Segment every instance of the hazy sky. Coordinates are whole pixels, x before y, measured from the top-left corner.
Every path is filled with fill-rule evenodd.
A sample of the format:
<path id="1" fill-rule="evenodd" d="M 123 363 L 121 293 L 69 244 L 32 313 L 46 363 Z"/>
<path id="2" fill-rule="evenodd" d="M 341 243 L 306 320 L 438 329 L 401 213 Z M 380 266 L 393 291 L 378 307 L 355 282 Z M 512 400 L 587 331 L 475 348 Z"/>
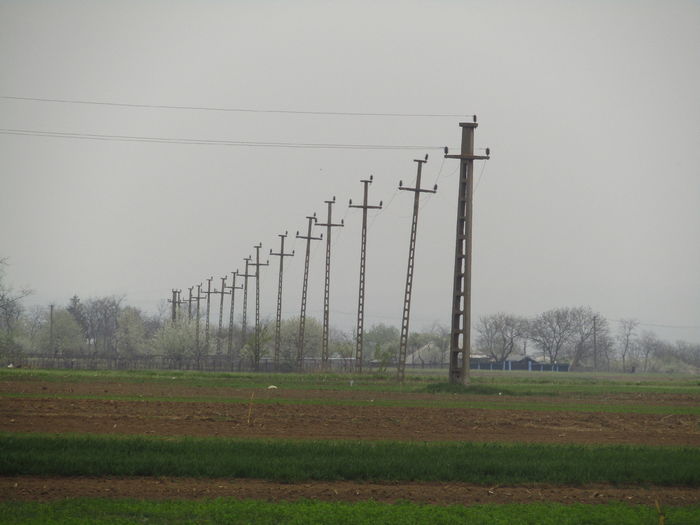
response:
<path id="1" fill-rule="evenodd" d="M 492 160 L 477 164 L 474 224 L 473 316 L 503 311 L 530 316 L 552 307 L 587 305 L 612 319 L 637 318 L 664 336 L 700 342 L 700 2 L 574 1 L 505 2 L 481 1 L 387 2 L 179 1 L 53 2 L 2 0 L 0 4 L 0 176 L 0 255 L 9 257 L 8 281 L 35 290 L 28 304 L 66 303 L 70 296 L 126 295 L 126 302 L 152 312 L 171 292 L 238 269 L 257 242 L 278 251 L 278 234 L 288 229 L 296 256 L 285 260 L 284 316 L 298 315 L 305 244 L 292 238 L 314 210 L 325 219 L 325 199 L 337 196 L 333 219 L 345 218 L 345 229 L 333 231 L 331 323 L 346 329 L 354 326 L 357 304 L 361 211 L 347 208 L 348 199 L 361 200 L 361 179 L 374 175 L 370 201 L 384 200 L 384 211 L 370 213 L 367 270 L 366 324 L 400 321 L 413 194 L 396 191 L 399 180 L 413 184 L 416 158 L 431 153 L 423 174 L 426 184 L 439 183 L 438 193 L 421 206 L 411 327 L 418 329 L 450 321 L 458 161 L 443 160 L 439 146 L 459 146 L 459 122 L 477 113 L 476 146 L 492 148 Z M 417 150 L 305 149 L 79 139 L 9 134 L 8 130 L 228 141 L 423 146 Z M 148 105 L 303 111 L 466 115 L 436 118 L 320 115 L 132 107 L 16 100 L 6 96 Z M 313 244 L 308 314 L 322 315 L 324 244 Z M 273 257 L 261 277 L 263 315 L 274 317 L 279 259 Z"/>

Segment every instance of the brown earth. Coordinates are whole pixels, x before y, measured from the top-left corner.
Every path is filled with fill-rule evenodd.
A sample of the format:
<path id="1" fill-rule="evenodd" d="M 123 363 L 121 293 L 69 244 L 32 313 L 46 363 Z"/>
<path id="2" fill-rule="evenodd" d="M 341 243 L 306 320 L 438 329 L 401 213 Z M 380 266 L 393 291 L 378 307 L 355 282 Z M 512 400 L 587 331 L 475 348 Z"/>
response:
<path id="1" fill-rule="evenodd" d="M 200 386 L 180 385 L 177 378 L 173 376 L 172 383 L 153 382 L 145 383 L 125 383 L 100 381 L 71 383 L 65 382 L 19 381 L 0 381 L 0 393 L 60 395 L 127 396 L 197 398 L 214 398 L 248 400 L 254 391 L 257 398 L 270 399 L 281 397 L 286 399 L 356 401 L 388 401 L 419 402 L 424 401 L 487 402 L 497 404 L 510 404 L 515 398 L 519 402 L 544 405 L 574 403 L 605 405 L 609 404 L 695 407 L 700 404 L 700 395 L 650 392 L 614 393 L 599 395 L 585 395 L 574 393 L 563 393 L 556 396 L 520 396 L 516 398 L 511 396 L 385 392 L 374 392 L 366 390 L 296 389 L 271 390 L 255 388 L 208 387 Z"/>
<path id="2" fill-rule="evenodd" d="M 546 486 L 542 485 L 489 487 L 459 483 L 386 483 L 318 482 L 287 484 L 259 480 L 172 478 L 70 478 L 0 477 L 0 500 L 45 501 L 77 497 L 100 498 L 131 498 L 161 500 L 178 499 L 205 499 L 227 497 L 273 501 L 293 501 L 301 499 L 311 499 L 334 502 L 355 502 L 367 500 L 390 503 L 401 501 L 430 504 L 462 504 L 558 502 L 563 503 L 592 503 L 597 504 L 620 501 L 636 504 L 654 505 L 656 501 L 666 505 L 683 505 L 700 504 L 700 490 L 676 487 L 652 487 L 648 488 L 595 485 L 579 487 Z"/>
<path id="3" fill-rule="evenodd" d="M 0 397 L 0 432 L 27 432 L 212 436 L 317 439 L 379 439 L 438 441 L 474 441 L 670 445 L 700 446 L 700 417 L 692 415 L 659 415 L 651 414 L 458 408 L 431 408 L 411 406 L 343 406 L 342 401 L 441 401 L 451 396 L 357 391 L 303 390 L 255 390 L 256 399 L 265 403 L 188 402 L 57 399 L 50 396 L 72 395 L 216 398 L 249 400 L 253 389 L 204 388 L 154 383 L 141 384 L 92 382 L 76 383 L 0 382 L 0 393 L 21 393 L 46 396 L 38 398 Z M 514 503 L 523 502 L 604 503 L 608 501 L 626 501 L 631 503 L 687 505 L 700 503 L 699 489 L 664 487 L 615 487 L 603 485 L 580 487 L 544 486 L 487 487 L 456 483 L 379 483 L 323 482 L 284 484 L 255 480 L 226 480 L 166 478 L 64 478 L 0 477 L 0 500 L 46 500 L 73 497 L 127 497 L 155 499 L 185 499 L 222 497 L 251 498 L 273 501 L 307 498 L 331 501 L 357 501 L 371 499 L 387 503 L 401 500 L 438 504 Z M 518 402 L 560 406 L 568 403 L 697 406 L 698 396 L 670 394 L 617 394 L 602 396 L 530 396 L 518 398 Z M 457 396 L 454 400 L 506 403 L 514 401 L 503 396 Z M 275 397 L 300 401 L 296 404 L 274 403 Z M 307 404 L 311 399 L 340 404 Z"/>
<path id="4" fill-rule="evenodd" d="M 168 402 L 2 397 L 0 401 L 0 431 L 65 433 L 126 434 L 209 436 L 251 438 L 352 439 L 440 441 L 475 441 L 608 444 L 613 443 L 700 446 L 700 417 L 693 415 L 669 415 L 622 413 L 507 410 L 378 406 L 352 406 L 315 404 Z"/>

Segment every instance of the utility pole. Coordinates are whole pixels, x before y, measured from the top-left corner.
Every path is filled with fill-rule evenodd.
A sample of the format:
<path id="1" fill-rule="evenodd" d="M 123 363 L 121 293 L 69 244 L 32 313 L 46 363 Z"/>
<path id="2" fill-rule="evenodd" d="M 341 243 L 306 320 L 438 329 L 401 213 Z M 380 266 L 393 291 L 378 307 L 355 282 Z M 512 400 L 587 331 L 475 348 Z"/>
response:
<path id="1" fill-rule="evenodd" d="M 356 368 L 357 372 L 362 373 L 363 357 L 363 336 L 364 314 L 365 281 L 366 265 L 367 216 L 367 209 L 382 209 L 382 200 L 378 205 L 368 205 L 368 188 L 373 180 L 372 174 L 368 180 L 361 180 L 364 186 L 363 199 L 363 204 L 359 205 L 353 205 L 350 198 L 349 205 L 350 208 L 361 208 L 363 212 L 361 243 L 360 274 L 359 281 L 358 306 L 356 345 Z"/>
<path id="2" fill-rule="evenodd" d="M 50 304 L 50 340 L 49 345 L 50 347 L 49 350 L 51 354 L 52 352 L 55 358 L 57 353 L 54 347 L 54 304 Z"/>
<path id="3" fill-rule="evenodd" d="M 195 344 L 197 367 L 199 370 L 199 363 L 201 351 L 200 342 L 200 331 L 201 317 L 200 302 L 204 297 L 201 290 L 202 284 L 197 284 L 196 308 L 196 313 L 195 336 Z"/>
<path id="4" fill-rule="evenodd" d="M 259 368 L 259 363 L 261 355 L 260 340 L 261 333 L 260 320 L 260 266 L 269 266 L 269 260 L 264 263 L 260 263 L 260 250 L 262 246 L 262 242 L 254 246 L 256 253 L 256 262 L 251 264 L 255 267 L 256 307 L 255 318 L 254 360 L 254 368 L 257 372 Z"/>
<path id="5" fill-rule="evenodd" d="M 177 319 L 177 307 L 179 302 L 178 297 L 179 290 L 173 289 L 171 290 L 172 298 L 167 300 L 171 305 L 171 323 L 174 325 Z"/>
<path id="6" fill-rule="evenodd" d="M 417 171 L 415 187 L 404 187 L 401 180 L 399 184 L 399 190 L 414 191 L 414 201 L 413 214 L 410 238 L 406 282 L 402 315 L 402 320 L 399 351 L 398 370 L 398 380 L 402 382 L 404 379 L 407 349 L 407 344 L 409 332 L 409 324 L 411 297 L 415 257 L 415 250 L 419 209 L 419 201 L 421 193 L 436 193 L 437 189 L 437 184 L 432 190 L 421 188 L 421 183 L 422 165 L 428 161 L 428 155 L 422 160 L 414 160 L 417 164 Z"/>
<path id="7" fill-rule="evenodd" d="M 192 286 L 188 288 L 188 292 L 189 290 L 187 305 L 188 303 L 188 321 L 192 321 L 192 302 L 193 298 L 192 293 L 194 287 Z"/>
<path id="8" fill-rule="evenodd" d="M 294 250 L 290 253 L 285 253 L 284 248 L 285 239 L 288 234 L 286 230 L 284 234 L 277 234 L 280 238 L 280 251 L 274 254 L 270 248 L 270 255 L 277 256 L 280 258 L 279 265 L 278 291 L 277 300 L 276 322 L 275 335 L 274 357 L 273 358 L 275 371 L 279 370 L 280 351 L 281 339 L 281 326 L 282 304 L 283 280 L 283 267 L 284 257 L 290 256 L 294 256 Z"/>
<path id="9" fill-rule="evenodd" d="M 306 236 L 299 235 L 298 230 L 295 237 L 301 239 L 306 239 L 305 261 L 303 282 L 300 313 L 297 352 L 297 369 L 303 372 L 304 342 L 305 330 L 306 308 L 308 284 L 308 278 L 310 258 L 310 244 L 311 240 L 322 240 L 322 234 L 319 238 L 311 236 L 312 224 L 316 222 L 316 213 L 311 216 L 306 216 L 308 223 L 307 232 Z"/>
<path id="10" fill-rule="evenodd" d="M 243 297 L 242 329 L 241 335 L 242 339 L 241 348 L 247 344 L 247 316 L 248 278 L 256 276 L 249 273 L 249 267 L 252 259 L 249 255 L 248 257 L 244 259 L 245 263 L 245 274 L 238 274 L 244 278 Z"/>
<path id="11" fill-rule="evenodd" d="M 220 303 L 220 307 L 218 323 L 218 327 L 216 345 L 216 350 L 217 356 L 221 354 L 222 335 L 223 321 L 223 313 L 224 299 L 225 295 L 229 295 L 231 293 L 226 291 L 226 283 L 227 277 L 225 276 L 221 278 L 221 290 L 213 290 L 212 294 L 221 294 Z"/>
<path id="12" fill-rule="evenodd" d="M 322 366 L 325 370 L 328 366 L 329 352 L 328 348 L 329 342 L 329 305 L 330 283 L 331 240 L 332 227 L 344 227 L 344 221 L 337 223 L 332 223 L 332 207 L 336 200 L 334 195 L 332 200 L 323 201 L 328 205 L 327 219 L 327 223 L 316 223 L 316 226 L 326 226 L 326 252 L 325 269 L 324 292 L 323 321 L 322 344 Z"/>
<path id="13" fill-rule="evenodd" d="M 181 320 L 182 320 L 182 305 L 186 304 L 188 302 L 181 298 L 182 291 L 178 289 L 177 294 L 177 318 Z"/>
<path id="14" fill-rule="evenodd" d="M 473 185 L 473 160 L 486 160 L 490 158 L 490 152 L 487 147 L 485 156 L 474 155 L 474 130 L 478 126 L 475 115 L 473 123 L 460 123 L 462 133 L 460 155 L 448 155 L 446 150 L 445 158 L 460 159 L 460 173 L 458 195 L 455 259 L 453 283 L 451 333 L 450 344 L 450 364 L 449 379 L 450 383 L 467 384 L 469 380 L 470 354 L 471 296 L 472 247 Z"/>
<path id="15" fill-rule="evenodd" d="M 230 310 L 229 322 L 228 341 L 228 354 L 233 366 L 233 338 L 234 316 L 235 294 L 235 289 L 242 289 L 242 285 L 236 287 L 236 277 L 239 275 L 237 270 L 232 273 L 232 286 L 226 288 L 230 290 L 231 297 Z"/>
<path id="16" fill-rule="evenodd" d="M 205 292 L 207 301 L 206 302 L 206 308 L 205 331 L 205 351 L 208 355 L 209 351 L 209 343 L 210 321 L 210 300 L 212 292 L 211 289 L 211 281 L 214 279 L 211 277 L 206 279 L 207 283 L 207 291 Z"/>

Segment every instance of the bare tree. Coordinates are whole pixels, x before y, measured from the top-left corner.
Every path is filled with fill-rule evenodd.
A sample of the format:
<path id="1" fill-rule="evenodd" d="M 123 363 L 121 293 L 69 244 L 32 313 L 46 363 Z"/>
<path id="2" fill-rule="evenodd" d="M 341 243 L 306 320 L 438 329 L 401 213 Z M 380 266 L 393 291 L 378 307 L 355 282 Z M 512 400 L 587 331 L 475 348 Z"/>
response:
<path id="1" fill-rule="evenodd" d="M 570 357 L 570 365 L 571 369 L 577 368 L 582 361 L 593 354 L 593 337 L 595 325 L 598 319 L 603 318 L 599 315 L 595 314 L 590 307 L 577 307 L 570 310 L 574 333 L 572 353 Z"/>
<path id="2" fill-rule="evenodd" d="M 5 283 L 5 269 L 8 263 L 6 258 L 0 258 L 0 325 L 3 329 L 0 333 L 0 351 L 7 350 L 15 350 L 18 345 L 14 341 L 14 333 L 16 329 L 23 311 L 21 300 L 31 294 L 31 290 L 27 289 L 23 289 L 16 291 L 10 286 Z"/>
<path id="3" fill-rule="evenodd" d="M 525 320 L 516 316 L 500 312 L 495 314 L 484 316 L 480 318 L 476 328 L 477 334 L 477 347 L 497 361 L 505 361 L 516 349 L 519 345 L 519 341 L 524 337 L 526 330 L 526 325 Z"/>
<path id="4" fill-rule="evenodd" d="M 552 363 L 556 363 L 561 355 L 565 353 L 567 345 L 571 342 L 575 335 L 575 325 L 571 308 L 558 308 L 544 312 L 538 316 L 528 324 L 528 336 L 542 352 L 544 357 Z"/>
<path id="5" fill-rule="evenodd" d="M 617 337 L 619 354 L 621 359 L 622 369 L 623 373 L 627 371 L 628 362 L 635 352 L 637 346 L 636 329 L 639 323 L 636 319 L 623 319 L 619 321 L 619 325 Z M 631 371 L 635 371 L 633 367 Z"/>
<path id="6" fill-rule="evenodd" d="M 117 351 L 116 338 L 118 326 L 118 316 L 124 296 L 106 296 L 108 297 L 94 298 L 89 300 L 85 305 L 85 312 L 87 327 L 88 342 L 92 344 L 94 351 L 109 355 L 109 354 L 116 355 Z"/>
<path id="7" fill-rule="evenodd" d="M 647 330 L 640 335 L 638 342 L 641 358 L 643 359 L 642 366 L 642 371 L 646 373 L 649 369 L 649 362 L 651 357 L 659 353 L 664 344 L 656 335 L 654 332 Z"/>

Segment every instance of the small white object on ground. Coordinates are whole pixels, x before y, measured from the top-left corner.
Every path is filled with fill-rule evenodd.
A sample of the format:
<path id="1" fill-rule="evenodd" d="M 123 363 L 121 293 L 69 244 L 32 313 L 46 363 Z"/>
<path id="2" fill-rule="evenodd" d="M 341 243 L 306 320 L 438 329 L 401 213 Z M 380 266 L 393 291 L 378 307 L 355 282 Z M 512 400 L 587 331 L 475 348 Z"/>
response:
<path id="1" fill-rule="evenodd" d="M 267 387 L 268 390 L 277 389 L 278 389 L 278 387 L 274 385 L 271 385 Z"/>

